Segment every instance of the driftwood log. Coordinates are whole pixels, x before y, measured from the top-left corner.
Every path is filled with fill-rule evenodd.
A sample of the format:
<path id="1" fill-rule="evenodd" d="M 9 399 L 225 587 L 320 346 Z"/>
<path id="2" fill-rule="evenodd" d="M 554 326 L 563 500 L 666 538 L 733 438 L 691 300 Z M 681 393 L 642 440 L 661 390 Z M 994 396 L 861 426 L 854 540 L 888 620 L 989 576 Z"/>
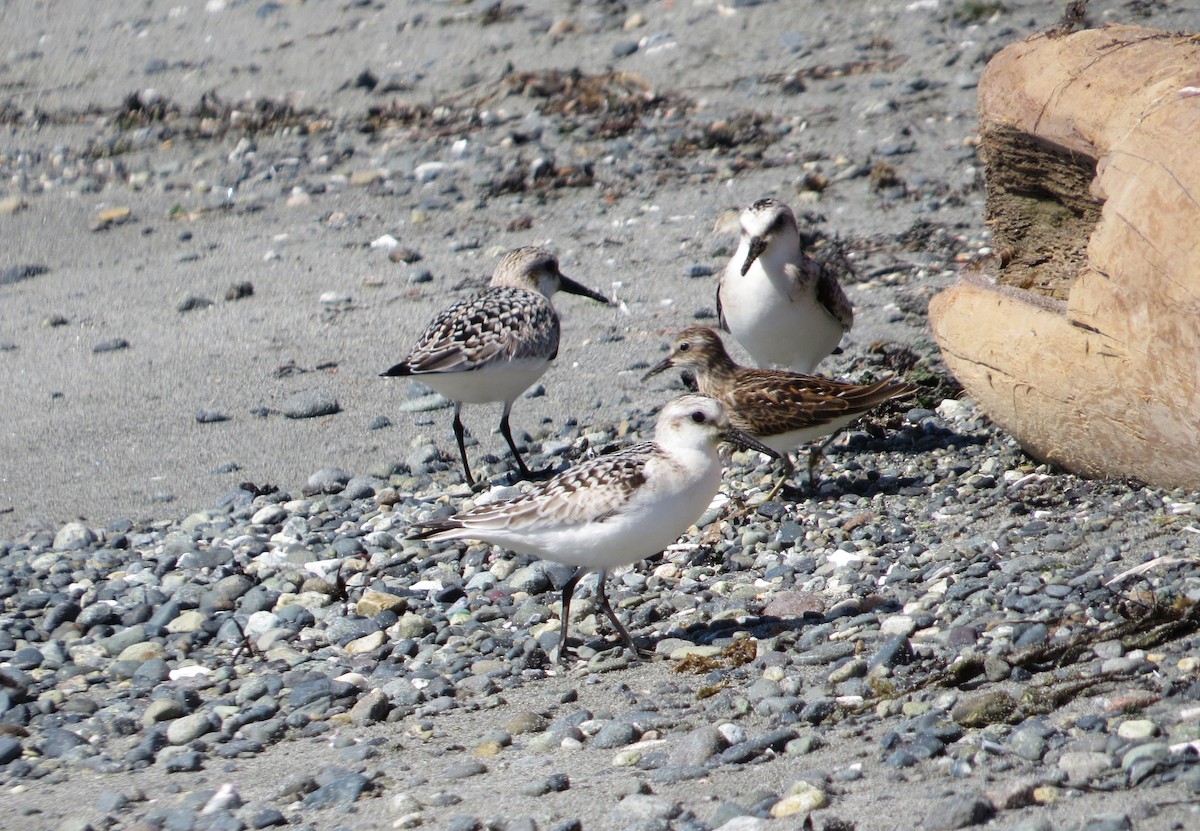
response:
<path id="1" fill-rule="evenodd" d="M 986 167 L 988 222 L 993 231 L 995 255 L 967 272 L 958 283 L 933 298 L 929 310 L 932 329 L 950 369 L 988 416 L 1016 437 L 1028 454 L 1088 477 L 1132 477 L 1160 486 L 1200 487 L 1200 38 L 1116 25 L 1062 36 L 1040 35 L 1005 48 L 986 67 L 979 85 L 982 151 Z"/>

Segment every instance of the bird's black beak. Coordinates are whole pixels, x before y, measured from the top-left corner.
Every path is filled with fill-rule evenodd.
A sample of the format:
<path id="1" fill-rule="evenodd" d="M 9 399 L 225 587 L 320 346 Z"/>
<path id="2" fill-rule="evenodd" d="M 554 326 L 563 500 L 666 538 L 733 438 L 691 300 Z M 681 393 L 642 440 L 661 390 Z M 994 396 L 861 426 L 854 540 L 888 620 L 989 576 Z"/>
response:
<path id="1" fill-rule="evenodd" d="M 778 459 L 780 454 L 744 431 L 734 427 L 730 427 L 720 435 L 723 440 L 746 449 L 752 449 L 765 454 L 774 459 Z"/>
<path id="2" fill-rule="evenodd" d="M 670 356 L 669 356 L 654 366 L 643 375 L 641 380 L 645 381 L 656 375 L 661 373 L 669 369 L 674 365 Z"/>
<path id="3" fill-rule="evenodd" d="M 605 296 L 559 273 L 560 289 L 565 292 L 589 298 L 607 305 L 613 305 L 612 301 Z"/>
<path id="4" fill-rule="evenodd" d="M 767 247 L 767 242 L 765 238 L 758 236 L 754 236 L 750 238 L 749 250 L 747 256 L 741 267 L 740 272 L 743 277 L 746 274 L 755 261 Z"/>

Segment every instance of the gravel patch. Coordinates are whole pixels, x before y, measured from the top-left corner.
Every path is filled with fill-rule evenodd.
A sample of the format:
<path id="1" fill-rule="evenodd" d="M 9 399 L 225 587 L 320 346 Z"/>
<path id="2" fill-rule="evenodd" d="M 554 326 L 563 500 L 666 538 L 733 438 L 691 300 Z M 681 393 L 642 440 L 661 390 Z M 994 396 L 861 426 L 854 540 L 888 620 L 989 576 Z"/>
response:
<path id="1" fill-rule="evenodd" d="M 927 298 L 988 245 L 974 132 L 974 81 L 990 53 L 1058 18 L 1041 3 L 812 7 L 782 2 L 552 4 L 208 4 L 170 14 L 116 6 L 102 26 L 66 2 L 35 26 L 13 15 L 0 224 L 13 263 L 0 272 L 6 378 L 0 502 L 0 786 L 13 827 L 100 829 L 387 828 L 620 829 L 929 828 L 1173 829 L 1200 823 L 1200 581 L 1194 569 L 1200 494 L 1125 481 L 1089 482 L 1033 462 L 947 378 L 924 325 Z M 552 663 L 565 568 L 479 545 L 428 544 L 407 538 L 413 524 L 521 490 L 483 411 L 468 410 L 471 452 L 493 489 L 475 494 L 461 484 L 444 398 L 377 378 L 433 312 L 478 286 L 502 250 L 549 239 L 568 273 L 616 297 L 619 312 L 565 305 L 559 362 L 513 413 L 514 434 L 532 468 L 557 467 L 649 436 L 656 408 L 684 382 L 639 383 L 675 328 L 715 318 L 712 292 L 733 240 L 709 231 L 722 212 L 769 193 L 791 202 L 818 247 L 843 245 L 855 266 L 856 329 L 823 370 L 857 380 L 899 371 L 921 388 L 916 399 L 862 420 L 827 449 L 818 484 L 766 501 L 775 470 L 755 453 L 733 453 L 719 500 L 669 552 L 610 577 L 610 599 L 650 659 L 624 656 L 584 580 L 571 620 L 575 663 Z M 1200 20 L 1185 4 L 1098 3 L 1089 16 L 1197 31 Z M 81 61 L 40 30 L 79 33 L 111 61 Z"/>

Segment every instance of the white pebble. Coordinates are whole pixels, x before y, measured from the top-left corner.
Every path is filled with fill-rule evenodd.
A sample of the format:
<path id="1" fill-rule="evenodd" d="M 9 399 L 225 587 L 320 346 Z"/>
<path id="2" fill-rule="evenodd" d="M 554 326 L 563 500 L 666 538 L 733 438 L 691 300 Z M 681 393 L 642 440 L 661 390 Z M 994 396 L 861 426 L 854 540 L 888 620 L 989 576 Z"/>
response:
<path id="1" fill-rule="evenodd" d="M 744 728 L 739 725 L 729 722 L 718 725 L 717 729 L 730 745 L 739 744 L 747 739 L 747 734 Z"/>

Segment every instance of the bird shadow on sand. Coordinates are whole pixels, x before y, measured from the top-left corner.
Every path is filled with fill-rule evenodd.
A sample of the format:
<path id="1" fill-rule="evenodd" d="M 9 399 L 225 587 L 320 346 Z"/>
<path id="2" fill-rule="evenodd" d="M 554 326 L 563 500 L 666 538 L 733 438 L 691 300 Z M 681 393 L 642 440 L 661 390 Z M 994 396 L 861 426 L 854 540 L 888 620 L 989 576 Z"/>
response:
<path id="1" fill-rule="evenodd" d="M 789 641 L 798 641 L 808 629 L 828 623 L 846 615 L 839 612 L 828 614 L 813 611 L 795 615 L 752 614 L 742 619 L 701 620 L 684 627 L 650 635 L 630 631 L 641 652 L 641 661 L 660 660 L 664 657 L 655 652 L 657 645 L 664 640 L 681 639 L 697 646 L 712 646 L 727 647 L 737 642 L 739 636 L 748 637 L 760 642 L 784 637 Z M 572 637 L 569 649 L 574 650 L 582 645 L 598 651 L 610 650 L 621 644 L 605 635 L 598 634 L 581 640 Z M 895 612 L 900 610 L 899 604 L 885 604 L 871 610 L 874 612 Z M 802 652 L 801 647 L 789 645 L 784 651 Z M 713 669 L 728 668 L 715 663 Z M 631 621 L 631 628 L 639 624 Z"/>
<path id="2" fill-rule="evenodd" d="M 914 456 L 926 454 L 934 450 L 959 450 L 967 446 L 983 446 L 989 441 L 986 435 L 953 433 L 949 431 L 942 435 L 923 436 L 918 442 L 898 441 L 893 437 L 882 439 L 856 439 L 852 447 L 833 447 L 823 454 L 824 460 L 817 465 L 815 486 L 810 486 L 803 468 L 807 460 L 797 465 L 797 471 L 776 497 L 775 503 L 801 503 L 810 500 L 836 499 L 839 495 L 852 495 L 861 497 L 905 495 L 914 496 L 922 494 L 928 489 L 927 474 L 917 476 L 891 475 L 870 464 L 858 464 L 860 458 L 863 462 L 874 461 L 882 452 Z M 824 464 L 843 457 L 852 464 L 833 477 L 822 471 Z M 771 518 L 769 511 L 765 516 Z"/>
<path id="3" fill-rule="evenodd" d="M 718 645 L 725 641 L 730 641 L 742 633 L 759 641 L 772 639 L 787 634 L 799 637 L 804 630 L 827 622 L 826 615 L 814 612 L 793 616 L 757 615 L 741 620 L 722 620 L 700 621 L 689 626 L 677 633 L 668 633 L 663 637 L 680 637 L 701 646 Z"/>

